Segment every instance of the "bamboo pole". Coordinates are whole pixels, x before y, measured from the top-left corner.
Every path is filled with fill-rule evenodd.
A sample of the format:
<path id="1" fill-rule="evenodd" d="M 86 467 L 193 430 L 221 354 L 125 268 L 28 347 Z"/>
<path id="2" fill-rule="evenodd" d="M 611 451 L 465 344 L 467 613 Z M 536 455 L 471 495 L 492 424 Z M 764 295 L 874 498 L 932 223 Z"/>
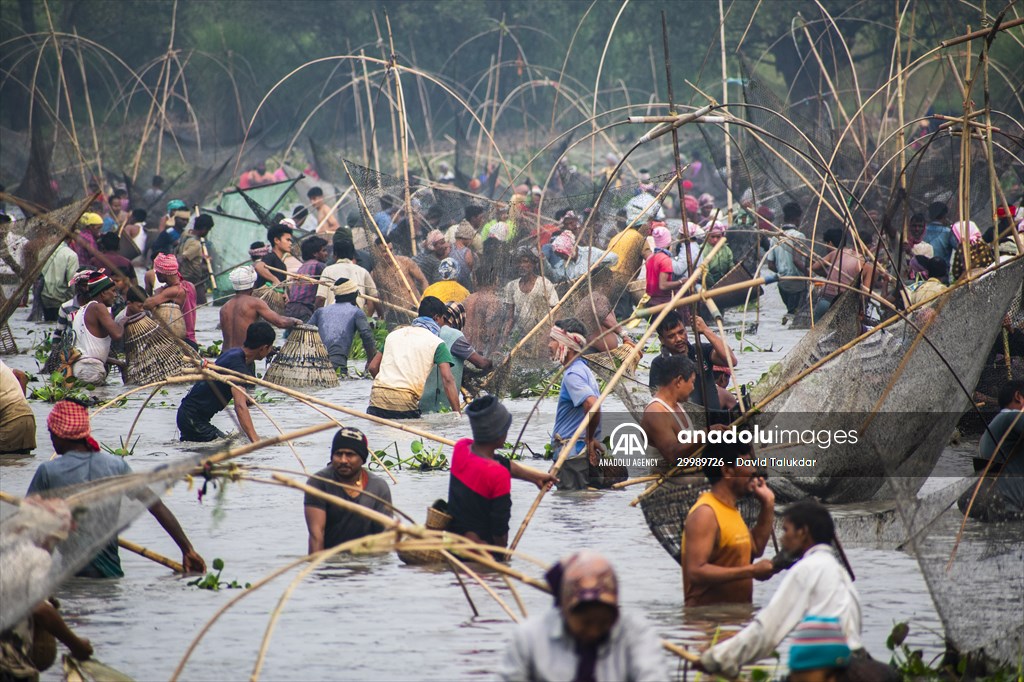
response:
<path id="1" fill-rule="evenodd" d="M 236 378 L 243 381 L 272 389 L 294 398 L 306 401 L 358 418 L 396 429 L 445 445 L 454 447 L 455 441 L 391 420 L 366 414 L 345 406 L 320 399 L 259 378 L 237 372 L 215 365 L 208 365 L 203 369 L 203 373 L 212 374 L 219 380 L 219 375 Z"/>
<path id="2" fill-rule="evenodd" d="M 417 252 L 417 243 L 415 221 L 412 209 L 409 178 L 408 143 L 408 127 L 404 92 L 401 81 L 400 71 L 396 68 L 397 60 L 389 15 L 385 9 L 384 14 L 390 48 L 389 66 L 388 71 L 394 71 L 394 84 L 397 95 L 395 101 L 398 110 L 397 114 L 399 126 L 400 140 L 399 150 L 401 155 L 405 213 L 409 229 L 412 252 L 413 257 Z"/>
<path id="3" fill-rule="evenodd" d="M 181 564 L 158 553 L 122 538 L 118 538 L 118 545 L 125 549 L 164 566 L 178 573 L 184 574 L 185 570 Z M 2 501 L 16 506 L 20 506 L 24 499 L 15 495 L 0 491 L 0 501 Z"/>
<path id="4" fill-rule="evenodd" d="M 367 107 L 370 122 L 371 138 L 371 150 L 374 163 L 374 170 L 380 175 L 380 168 L 379 151 L 376 134 L 375 111 L 373 101 L 372 92 L 364 50 L 360 48 L 360 60 L 362 67 L 364 84 L 366 89 Z"/>
<path id="5" fill-rule="evenodd" d="M 50 31 L 50 38 L 53 42 L 56 57 L 58 64 L 59 82 L 65 96 L 68 113 L 72 143 L 81 157 L 81 150 L 77 133 L 77 127 L 75 121 L 63 62 L 62 49 L 55 30 L 48 2 L 43 2 Z M 88 182 L 86 177 L 83 156 L 79 169 L 85 194 L 89 194 Z"/>
<path id="6" fill-rule="evenodd" d="M 166 567 L 177 573 L 185 574 L 184 568 L 181 564 L 140 545 L 122 538 L 118 538 L 118 545 L 123 548 Z"/>
<path id="7" fill-rule="evenodd" d="M 550 324 L 556 314 L 570 297 L 589 277 L 592 272 L 598 267 L 605 256 L 611 252 L 611 248 L 606 248 L 596 262 L 592 263 L 587 273 L 577 279 L 553 308 L 519 341 L 494 370 L 493 377 L 497 370 L 509 362 L 514 355 L 542 328 Z M 674 177 L 669 180 L 656 197 L 625 229 L 630 229 L 646 214 L 646 210 L 662 199 L 670 190 L 676 178 Z"/>
<path id="8" fill-rule="evenodd" d="M 725 15 L 723 7 L 723 0 L 718 0 L 719 19 L 721 72 L 722 84 L 722 107 L 728 107 L 728 80 L 725 32 Z M 733 197 L 731 181 L 731 138 L 729 132 L 729 123 L 725 120 L 724 125 L 725 138 L 724 142 L 725 146 L 725 177 L 727 213 L 730 223 L 732 222 L 732 215 Z M 680 195 L 680 201 L 682 204 L 682 196 Z"/>
<path id="9" fill-rule="evenodd" d="M 264 266 L 272 272 L 287 275 L 287 278 L 305 282 L 311 284 L 322 285 L 324 282 L 316 278 L 275 268 L 271 266 Z M 417 311 L 411 308 L 408 308 L 384 301 L 381 299 L 365 293 L 360 293 L 359 296 L 375 303 L 403 312 L 410 314 L 414 317 L 418 315 Z"/>
<path id="10" fill-rule="evenodd" d="M 91 135 L 96 156 L 97 171 L 100 178 L 106 178 L 103 170 L 102 159 L 97 135 L 93 109 L 91 103 L 90 90 L 81 49 L 81 45 L 78 39 L 77 28 L 73 28 L 73 33 L 75 40 L 75 45 L 80 74 L 83 84 L 83 91 L 90 127 Z"/>
<path id="11" fill-rule="evenodd" d="M 589 411 L 587 417 L 582 420 L 573 433 L 563 444 L 550 473 L 556 475 L 567 458 L 570 449 L 574 447 L 581 434 L 589 427 L 589 422 L 600 409 L 604 401 L 614 388 L 618 381 L 630 366 L 633 359 L 640 354 L 648 339 L 668 313 L 685 293 L 696 281 L 699 273 L 706 269 L 705 260 L 697 271 L 691 272 L 689 277 L 675 293 L 667 307 L 663 309 L 651 323 L 640 339 L 623 360 L 619 368 L 607 383 L 605 388 Z M 515 549 L 540 503 L 547 491 L 546 487 L 540 490 L 509 547 Z M 727 240 L 723 238 L 712 249 L 707 257 L 708 261 L 724 246 Z"/>

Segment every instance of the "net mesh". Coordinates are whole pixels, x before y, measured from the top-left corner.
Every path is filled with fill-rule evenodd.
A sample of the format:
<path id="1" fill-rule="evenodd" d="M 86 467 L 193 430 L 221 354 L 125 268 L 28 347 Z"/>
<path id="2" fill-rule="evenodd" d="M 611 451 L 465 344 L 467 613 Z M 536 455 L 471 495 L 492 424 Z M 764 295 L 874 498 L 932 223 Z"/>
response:
<path id="1" fill-rule="evenodd" d="M 58 244 L 73 228 L 93 200 L 89 197 L 59 209 L 36 215 L 26 220 L 0 224 L 0 285 L 7 300 L 0 300 L 0 325 L 7 323 L 17 306 L 34 284 L 46 262 Z"/>
<path id="2" fill-rule="evenodd" d="M 154 471 L 104 479 L 84 484 L 46 491 L 40 497 L 50 502 L 46 506 L 22 503 L 20 507 L 5 501 L 0 503 L 0 560 L 2 566 L 0 574 L 0 630 L 6 630 L 24 618 L 36 604 L 53 592 L 56 587 L 87 564 L 99 550 L 153 504 L 177 480 L 193 469 L 203 456 L 195 455 L 174 464 L 160 467 Z"/>

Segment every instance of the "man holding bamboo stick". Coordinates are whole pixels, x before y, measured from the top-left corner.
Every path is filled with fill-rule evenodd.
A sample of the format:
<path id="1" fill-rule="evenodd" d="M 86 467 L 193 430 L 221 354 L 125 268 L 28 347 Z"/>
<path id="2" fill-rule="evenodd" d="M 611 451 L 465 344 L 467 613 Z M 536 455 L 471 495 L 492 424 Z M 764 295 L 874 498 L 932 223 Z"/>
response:
<path id="1" fill-rule="evenodd" d="M 588 420 L 585 436 L 571 445 L 571 450 L 560 471 L 559 490 L 584 490 L 591 484 L 590 469 L 598 464 L 604 449 L 601 444 L 600 411 L 590 414 L 590 410 L 598 400 L 600 393 L 596 378 L 580 354 L 587 343 L 585 329 L 580 321 L 573 318 L 556 321 L 550 333 L 549 350 L 552 359 L 565 367 L 560 390 L 551 445 L 554 453 L 559 452 L 569 438 L 576 432 L 582 421 Z"/>
<path id="2" fill-rule="evenodd" d="M 54 449 L 61 457 L 43 463 L 36 471 L 26 494 L 38 494 L 105 478 L 130 475 L 132 471 L 123 458 L 102 451 L 98 443 L 92 438 L 88 410 L 82 403 L 70 400 L 62 400 L 55 404 L 47 419 L 47 426 Z M 140 500 L 148 506 L 150 512 L 182 551 L 182 565 L 187 573 L 201 573 L 206 571 L 205 561 L 196 552 L 174 515 L 157 497 L 152 500 Z M 98 552 L 92 561 L 78 573 L 78 577 L 97 578 L 123 578 L 116 537 Z"/>

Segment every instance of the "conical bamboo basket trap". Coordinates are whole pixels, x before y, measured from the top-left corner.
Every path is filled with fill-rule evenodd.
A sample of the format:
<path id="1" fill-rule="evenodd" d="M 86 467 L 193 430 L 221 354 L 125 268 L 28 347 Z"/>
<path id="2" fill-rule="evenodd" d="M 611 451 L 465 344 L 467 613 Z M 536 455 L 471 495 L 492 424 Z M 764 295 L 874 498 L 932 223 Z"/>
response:
<path id="1" fill-rule="evenodd" d="M 186 351 L 154 320 L 144 314 L 126 320 L 125 329 L 125 348 L 126 366 L 122 371 L 123 383 L 127 385 L 142 385 L 183 373 L 193 366 L 186 358 Z M 189 355 L 198 358 L 194 351 L 189 350 Z"/>
<path id="2" fill-rule="evenodd" d="M 173 332 L 180 339 L 184 339 L 187 333 L 184 315 L 181 309 L 176 303 L 169 302 L 158 305 L 152 312 L 153 316 L 164 321 Z"/>
<path id="3" fill-rule="evenodd" d="M 254 296 L 267 302 L 270 308 L 278 314 L 283 314 L 287 299 L 283 288 L 280 288 L 269 285 L 265 285 L 256 289 L 253 293 Z"/>
<path id="4" fill-rule="evenodd" d="M 292 388 L 321 387 L 334 387 L 339 385 L 339 379 L 329 358 L 326 348 L 321 339 L 317 327 L 309 325 L 296 325 L 292 330 L 286 342 L 268 368 L 264 378 L 268 381 Z"/>

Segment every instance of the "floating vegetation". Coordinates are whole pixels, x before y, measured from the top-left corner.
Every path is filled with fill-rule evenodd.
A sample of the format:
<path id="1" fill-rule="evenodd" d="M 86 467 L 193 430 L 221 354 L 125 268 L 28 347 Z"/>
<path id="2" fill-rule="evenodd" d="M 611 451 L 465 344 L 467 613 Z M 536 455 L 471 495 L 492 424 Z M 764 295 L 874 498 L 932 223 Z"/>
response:
<path id="1" fill-rule="evenodd" d="M 204 576 L 188 582 L 187 584 L 205 590 L 218 591 L 224 589 L 250 589 L 251 583 L 247 582 L 241 585 L 237 580 L 227 581 L 221 580 L 221 575 L 225 565 L 224 561 L 220 558 L 215 558 L 212 562 L 212 567 L 215 572 L 209 572 Z"/>

